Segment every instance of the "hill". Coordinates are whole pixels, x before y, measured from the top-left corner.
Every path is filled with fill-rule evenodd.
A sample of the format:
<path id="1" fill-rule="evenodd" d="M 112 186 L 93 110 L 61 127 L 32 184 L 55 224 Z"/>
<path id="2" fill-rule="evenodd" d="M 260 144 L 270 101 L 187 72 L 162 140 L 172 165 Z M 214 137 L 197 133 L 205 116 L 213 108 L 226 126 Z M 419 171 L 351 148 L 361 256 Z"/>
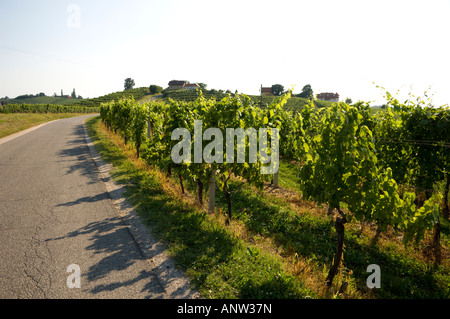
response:
<path id="1" fill-rule="evenodd" d="M 5 100 L 6 99 L 2 99 L 1 102 L 3 105 L 10 104 L 40 104 L 61 105 L 70 105 L 77 104 L 77 102 L 83 101 L 80 99 L 69 99 L 64 97 L 42 96 L 29 96 L 17 97 L 17 98 Z"/>
<path id="2" fill-rule="evenodd" d="M 129 96 L 133 96 L 135 100 L 139 100 L 145 96 L 150 94 L 149 87 L 143 87 L 124 91 L 120 91 L 113 93 L 108 94 L 100 97 L 89 99 L 71 99 L 63 97 L 43 96 L 24 95 L 16 98 L 7 100 L 3 99 L 1 100 L 1 104 L 5 105 L 10 104 L 14 104 L 19 105 L 23 104 L 40 105 L 44 104 L 55 105 L 75 105 L 85 107 L 99 107 L 101 103 L 120 99 Z"/>
<path id="3" fill-rule="evenodd" d="M 150 95 L 150 91 L 148 87 L 140 87 L 142 88 L 137 88 L 124 91 L 120 91 L 113 93 L 108 94 L 97 98 L 87 99 L 81 100 L 78 104 L 85 107 L 99 107 L 101 103 L 108 102 L 114 100 L 119 100 L 126 97 L 132 96 L 136 100 L 140 99 L 147 95 Z"/>
<path id="4" fill-rule="evenodd" d="M 119 100 L 126 97 L 132 96 L 136 101 L 143 100 L 151 94 L 148 87 L 142 87 L 124 91 L 119 91 L 95 98 L 87 99 L 70 99 L 65 97 L 39 96 L 26 95 L 12 99 L 5 100 L 1 99 L 1 104 L 5 105 L 10 104 L 20 105 L 24 104 L 31 105 L 57 105 L 70 106 L 93 107 L 95 108 L 100 107 L 101 103 L 108 102 L 114 100 Z M 195 90 L 176 90 L 168 91 L 164 91 L 162 100 L 167 101 L 170 99 L 176 100 L 193 101 L 197 99 L 200 93 Z M 306 99 L 293 96 L 286 105 L 286 109 L 300 109 L 310 102 Z M 220 100 L 229 95 L 221 90 L 206 90 L 202 92 L 204 97 L 208 99 L 212 98 Z M 275 97 L 273 96 L 266 96 L 248 95 L 254 102 L 261 105 L 261 100 L 263 107 L 271 103 Z M 317 100 L 313 102 L 319 108 L 332 106 L 331 102 Z"/>
<path id="5" fill-rule="evenodd" d="M 167 101 L 170 99 L 176 100 L 193 101 L 198 98 L 199 94 L 196 90 L 175 90 L 169 91 L 165 90 L 163 96 L 163 100 Z M 306 104 L 310 103 L 308 99 L 293 96 L 288 101 L 285 107 L 290 110 L 294 110 L 303 108 Z M 212 98 L 218 100 L 222 99 L 229 95 L 222 91 L 212 90 L 207 90 L 202 92 L 203 96 L 208 99 Z M 261 100 L 263 107 L 271 103 L 276 96 L 266 96 L 248 95 L 256 103 L 261 104 Z M 314 102 L 317 108 L 328 107 L 334 103 L 325 101 L 315 100 Z"/>

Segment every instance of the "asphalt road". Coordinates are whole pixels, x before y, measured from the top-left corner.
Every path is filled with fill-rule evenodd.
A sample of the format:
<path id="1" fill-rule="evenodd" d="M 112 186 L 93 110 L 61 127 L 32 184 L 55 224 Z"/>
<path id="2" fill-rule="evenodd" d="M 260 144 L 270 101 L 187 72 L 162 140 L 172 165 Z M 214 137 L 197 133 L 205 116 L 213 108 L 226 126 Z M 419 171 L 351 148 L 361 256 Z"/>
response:
<path id="1" fill-rule="evenodd" d="M 128 299 L 185 297 L 186 293 L 170 294 L 177 289 L 168 289 L 168 279 L 161 276 L 161 262 L 155 266 L 143 252 L 118 213 L 101 177 L 87 145 L 82 124 L 86 116 L 52 122 L 22 136 L 0 143 L 0 299 L 56 299 L 115 298 Z M 71 264 L 74 268 L 68 269 Z"/>

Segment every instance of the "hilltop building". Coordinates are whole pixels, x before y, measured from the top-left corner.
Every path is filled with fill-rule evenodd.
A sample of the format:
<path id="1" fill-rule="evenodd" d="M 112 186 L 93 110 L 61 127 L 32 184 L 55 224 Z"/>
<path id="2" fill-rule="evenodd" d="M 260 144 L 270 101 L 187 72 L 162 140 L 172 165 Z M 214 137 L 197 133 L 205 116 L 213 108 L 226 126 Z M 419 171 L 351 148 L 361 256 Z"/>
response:
<path id="1" fill-rule="evenodd" d="M 196 83 L 190 83 L 187 81 L 182 81 L 174 80 L 169 82 L 167 90 L 181 90 L 179 89 L 194 90 L 200 88 L 200 86 Z"/>
<path id="2" fill-rule="evenodd" d="M 169 90 L 175 90 L 183 88 L 187 83 L 187 81 L 182 81 L 174 80 L 169 82 L 168 87 Z"/>
<path id="3" fill-rule="evenodd" d="M 321 94 L 317 94 L 317 99 L 319 100 L 333 102 L 339 102 L 339 94 L 337 93 L 319 93 Z"/>
<path id="4" fill-rule="evenodd" d="M 191 83 L 189 84 L 185 84 L 183 87 L 183 89 L 192 90 L 198 89 L 201 87 L 196 83 Z"/>
<path id="5" fill-rule="evenodd" d="M 261 95 L 264 96 L 273 96 L 272 89 L 271 87 L 262 87 L 261 85 Z"/>

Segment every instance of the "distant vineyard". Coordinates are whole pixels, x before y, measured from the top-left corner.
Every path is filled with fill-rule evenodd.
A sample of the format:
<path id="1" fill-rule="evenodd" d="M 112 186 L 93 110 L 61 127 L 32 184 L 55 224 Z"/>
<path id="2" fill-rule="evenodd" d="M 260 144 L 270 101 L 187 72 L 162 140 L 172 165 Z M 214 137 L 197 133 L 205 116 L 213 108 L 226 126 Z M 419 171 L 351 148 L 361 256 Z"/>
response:
<path id="1" fill-rule="evenodd" d="M 139 88 L 111 93 L 100 97 L 88 99 L 70 99 L 61 97 L 39 96 L 27 96 L 19 98 L 4 100 L 0 101 L 3 106 L 12 105 L 33 105 L 33 104 L 37 105 L 68 106 L 92 108 L 99 108 L 101 103 L 109 102 L 110 101 L 123 99 L 128 97 L 132 97 L 136 100 L 138 100 L 146 95 L 150 94 L 148 86 Z M 24 110 L 29 109 L 29 107 L 23 107 Z M 41 110 L 41 107 L 37 108 Z"/>
<path id="2" fill-rule="evenodd" d="M 117 92 L 105 95 L 101 97 L 90 99 L 81 100 L 77 105 L 85 107 L 100 107 L 101 104 L 115 100 L 118 100 L 131 97 L 135 100 L 138 100 L 146 95 L 150 94 L 149 87 L 143 87 L 141 88 L 132 89 L 130 90 Z"/>
<path id="3" fill-rule="evenodd" d="M 196 100 L 200 95 L 199 91 L 195 90 L 165 90 L 163 94 L 163 100 L 167 102 L 170 99 L 178 101 L 184 101 L 191 102 Z M 220 91 L 204 90 L 206 91 L 202 91 L 202 95 L 207 99 L 212 99 L 220 100 L 229 95 Z"/>
<path id="4" fill-rule="evenodd" d="M 196 100 L 200 95 L 199 91 L 193 90 L 174 90 L 172 91 L 165 91 L 163 96 L 163 100 L 167 102 L 171 99 L 173 100 L 180 101 L 192 102 Z M 284 106 L 286 110 L 298 111 L 311 103 L 308 99 L 292 96 L 287 102 L 285 106 Z M 275 96 L 263 96 L 249 95 L 252 101 L 257 105 L 264 108 L 271 104 L 276 98 Z M 222 91 L 210 90 L 202 91 L 203 98 L 210 99 L 212 98 L 218 101 L 230 95 Z M 318 108 L 331 107 L 334 103 L 325 101 L 315 100 L 314 105 Z M 231 93 L 229 94 L 232 96 L 235 94 Z"/>
<path id="5" fill-rule="evenodd" d="M 99 107 L 86 107 L 75 105 L 62 105 L 40 104 L 9 104 L 0 106 L 0 113 L 99 113 Z"/>

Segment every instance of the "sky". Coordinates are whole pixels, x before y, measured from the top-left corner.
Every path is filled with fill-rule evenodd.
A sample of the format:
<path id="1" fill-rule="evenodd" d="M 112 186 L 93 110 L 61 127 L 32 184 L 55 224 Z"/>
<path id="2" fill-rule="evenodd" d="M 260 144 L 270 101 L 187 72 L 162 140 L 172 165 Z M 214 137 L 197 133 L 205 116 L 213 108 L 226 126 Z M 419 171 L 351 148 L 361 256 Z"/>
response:
<path id="1" fill-rule="evenodd" d="M 450 103 L 450 0 L 407 1 L 325 0 L 306 1 L 300 0 L 255 1 L 251 0 L 183 0 L 0 0 L 0 97 L 42 93 L 49 95 L 64 93 L 69 95 L 75 87 L 78 95 L 91 98 L 123 90 L 125 78 L 134 78 L 137 87 L 146 87 L 155 84 L 165 88 L 172 79 L 206 83 L 209 89 L 235 90 L 247 94 L 259 94 L 260 87 L 281 84 L 287 89 L 292 88 L 294 93 L 300 93 L 304 85 L 310 84 L 315 94 L 323 92 L 339 93 L 340 97 L 382 104 L 384 95 L 377 85 L 406 99 L 407 95 L 423 96 L 426 90 L 436 106 Z"/>

